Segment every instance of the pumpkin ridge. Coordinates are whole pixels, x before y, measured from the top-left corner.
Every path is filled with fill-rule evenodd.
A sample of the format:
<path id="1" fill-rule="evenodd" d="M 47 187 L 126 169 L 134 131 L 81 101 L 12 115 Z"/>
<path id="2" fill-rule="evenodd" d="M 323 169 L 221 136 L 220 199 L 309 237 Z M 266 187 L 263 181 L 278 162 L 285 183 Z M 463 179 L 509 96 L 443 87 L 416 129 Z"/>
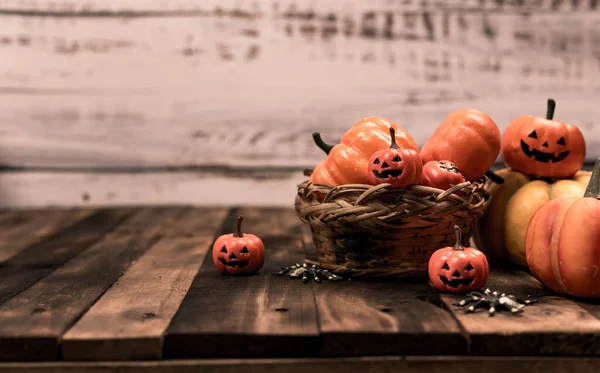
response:
<path id="1" fill-rule="evenodd" d="M 565 218 L 570 208 L 578 199 L 570 199 L 554 200 L 558 204 L 560 204 L 553 221 L 552 228 L 552 234 L 550 242 L 550 255 L 554 277 L 562 292 L 567 293 L 569 292 L 564 282 L 560 269 L 559 250 L 560 252 L 560 236 Z M 564 205 L 559 203 L 564 201 Z"/>

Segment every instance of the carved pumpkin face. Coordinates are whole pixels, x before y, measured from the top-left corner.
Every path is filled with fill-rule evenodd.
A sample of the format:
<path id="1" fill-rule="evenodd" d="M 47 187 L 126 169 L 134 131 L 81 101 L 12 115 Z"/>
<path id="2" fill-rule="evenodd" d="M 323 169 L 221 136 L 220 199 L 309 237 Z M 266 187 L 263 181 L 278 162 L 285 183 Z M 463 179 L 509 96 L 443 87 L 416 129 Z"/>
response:
<path id="1" fill-rule="evenodd" d="M 508 125 L 502 137 L 502 154 L 505 162 L 511 169 L 538 177 L 561 178 L 569 178 L 580 170 L 585 160 L 586 149 L 583 134 L 576 126 L 551 119 L 553 114 L 553 104 L 549 100 L 549 113 L 546 118 L 528 115 L 518 117 Z"/>
<path id="2" fill-rule="evenodd" d="M 456 185 L 466 182 L 465 178 L 455 164 L 449 161 L 441 160 L 443 161 L 431 161 L 426 163 L 423 167 L 423 171 L 421 181 L 422 185 L 428 186 L 444 190 L 449 189 L 452 185 Z"/>
<path id="3" fill-rule="evenodd" d="M 368 165 L 368 174 L 371 184 L 375 185 L 383 183 L 388 183 L 395 187 L 404 187 L 412 184 L 416 184 L 420 181 L 423 167 L 419 153 L 411 149 L 400 149 L 396 143 L 394 129 L 390 127 L 391 139 L 391 144 L 390 148 L 377 151 L 370 157 Z"/>
<path id="4" fill-rule="evenodd" d="M 213 261 L 215 265 L 220 272 L 234 275 L 254 273 L 261 269 L 264 264 L 265 254 L 265 250 L 262 240 L 256 236 L 249 233 L 241 234 L 241 223 L 242 219 L 241 215 L 238 219 L 238 224 L 236 233 L 228 234 L 220 236 L 214 243 L 212 251 Z"/>
<path id="5" fill-rule="evenodd" d="M 437 290 L 454 293 L 464 293 L 481 289 L 487 282 L 489 274 L 489 268 L 487 259 L 483 253 L 476 249 L 469 247 L 463 247 L 461 243 L 461 236 L 459 227 L 455 226 L 456 243 L 454 247 L 447 247 L 437 250 L 431 257 L 428 264 L 428 272 L 431 283 Z"/>

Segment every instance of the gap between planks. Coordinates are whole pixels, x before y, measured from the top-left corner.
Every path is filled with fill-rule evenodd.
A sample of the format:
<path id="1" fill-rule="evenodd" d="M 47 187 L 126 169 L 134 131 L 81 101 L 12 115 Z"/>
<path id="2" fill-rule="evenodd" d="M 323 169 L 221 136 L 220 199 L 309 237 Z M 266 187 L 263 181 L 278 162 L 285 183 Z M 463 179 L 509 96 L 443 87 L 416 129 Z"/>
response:
<path id="1" fill-rule="evenodd" d="M 75 257 L 91 245 L 99 240 L 108 232 L 125 219 L 133 212 L 129 209 L 102 209 L 64 229 L 58 231 L 41 241 L 36 242 L 20 250 L 9 249 L 13 252 L 6 254 L 7 258 L 0 266 L 0 305 L 29 287 L 52 272 L 58 267 Z"/>
<path id="2" fill-rule="evenodd" d="M 162 232 L 172 226 L 187 209 L 182 207 L 172 208 L 140 209 L 112 231 L 97 242 L 85 241 L 86 246 L 78 246 L 76 251 L 70 248 L 70 253 L 61 252 L 63 246 L 57 246 L 53 251 L 19 259 L 27 262 L 30 267 L 51 264 L 53 271 L 0 306 L 0 360 L 54 360 L 59 358 L 59 340 L 63 333 L 120 277 L 123 272 L 159 238 Z M 64 238 L 57 243 L 67 243 L 78 240 L 77 236 L 69 237 L 68 230 L 62 231 Z M 67 253 L 71 260 L 66 261 Z"/>
<path id="3" fill-rule="evenodd" d="M 165 358 L 229 357 L 235 356 L 270 357 L 314 356 L 319 348 L 317 315 L 311 285 L 287 278 L 276 277 L 271 274 L 283 267 L 302 261 L 304 256 L 300 236 L 300 221 L 292 208 L 246 208 L 232 210 L 221 233 L 232 233 L 238 213 L 244 216 L 243 232 L 254 234 L 261 238 L 265 245 L 266 259 L 264 266 L 257 274 L 250 276 L 230 276 L 218 274 L 211 257 L 206 259 L 168 329 L 165 341 Z"/>
<path id="4" fill-rule="evenodd" d="M 319 318 L 322 341 L 321 356 L 337 356 L 435 354 L 460 354 L 466 352 L 466 341 L 452 315 L 441 308 L 426 300 L 436 296 L 431 293 L 425 278 L 398 280 L 357 279 L 313 286 Z M 303 240 L 308 255 L 313 255 L 316 249 L 309 229 L 305 226 Z"/>
<path id="5" fill-rule="evenodd" d="M 170 232 L 153 246 L 104 294 L 62 338 L 62 355 L 64 360 L 145 360 L 162 358 L 163 338 L 171 319 L 179 307 L 204 259 L 208 255 L 217 229 L 221 226 L 228 210 L 224 208 L 210 210 L 198 209 L 190 211 L 180 219 Z"/>
<path id="6" fill-rule="evenodd" d="M 600 320 L 594 315 L 599 313 L 600 305 L 573 300 L 553 293 L 545 287 L 531 275 L 521 270 L 500 269 L 493 268 L 488 283 L 482 290 L 488 287 L 501 293 L 511 294 L 524 299 L 529 295 L 540 302 L 526 307 L 522 314 L 498 313 L 493 317 L 489 317 L 486 310 L 474 313 L 464 313 L 465 309 L 454 304 L 463 298 L 459 295 L 440 294 L 442 305 L 453 314 L 466 334 L 469 342 L 468 354 L 477 355 L 551 355 L 596 356 L 600 355 L 600 345 L 596 342 L 600 336 Z"/>
<path id="7" fill-rule="evenodd" d="M 33 244 L 40 242 L 48 238 L 54 234 L 92 215 L 97 210 L 89 208 L 81 208 L 77 209 L 48 209 L 32 211 L 28 211 L 16 210 L 4 213 L 0 218 L 0 263 L 4 262 Z"/>

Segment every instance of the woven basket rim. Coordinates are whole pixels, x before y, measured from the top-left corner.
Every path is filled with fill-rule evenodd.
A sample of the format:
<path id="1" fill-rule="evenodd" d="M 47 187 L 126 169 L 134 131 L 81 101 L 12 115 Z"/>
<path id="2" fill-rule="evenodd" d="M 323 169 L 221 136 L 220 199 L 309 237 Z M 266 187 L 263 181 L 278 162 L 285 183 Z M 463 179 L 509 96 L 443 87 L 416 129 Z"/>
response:
<path id="1" fill-rule="evenodd" d="M 429 211 L 436 208 L 442 208 L 442 210 L 455 209 L 460 205 L 460 209 L 477 210 L 485 208 L 496 185 L 488 177 L 481 182 L 466 182 L 452 186 L 446 190 L 417 184 L 402 188 L 398 188 L 386 183 L 377 185 L 357 184 L 346 184 L 333 187 L 321 184 L 316 184 L 306 180 L 297 185 L 296 208 L 301 218 L 312 209 L 318 207 L 322 211 L 326 206 L 334 209 L 344 208 L 359 210 L 363 213 L 369 210 L 373 212 L 393 209 L 400 206 L 408 213 L 420 210 Z M 395 204 L 389 204 L 390 196 L 396 196 Z M 387 198 L 387 204 L 382 201 Z M 321 198 L 317 198 L 320 194 Z"/>

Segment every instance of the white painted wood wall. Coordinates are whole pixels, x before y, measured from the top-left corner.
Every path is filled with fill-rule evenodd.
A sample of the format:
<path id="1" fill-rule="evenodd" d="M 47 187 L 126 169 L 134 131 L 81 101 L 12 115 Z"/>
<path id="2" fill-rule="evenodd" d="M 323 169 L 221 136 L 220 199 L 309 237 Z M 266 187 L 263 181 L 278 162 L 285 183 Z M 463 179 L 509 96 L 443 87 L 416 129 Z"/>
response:
<path id="1" fill-rule="evenodd" d="M 321 131 L 325 139 L 333 143 L 356 121 L 368 115 L 382 115 L 406 127 L 421 146 L 447 114 L 462 107 L 473 107 L 488 113 L 502 129 L 514 118 L 525 113 L 544 115 L 547 97 L 557 99 L 556 119 L 577 124 L 586 136 L 589 160 L 600 156 L 600 4 L 595 0 L 472 0 L 468 1 L 386 0 L 274 0 L 270 1 L 218 0 L 68 0 L 0 0 L 0 166 L 0 206 L 90 205 L 167 203 L 291 205 L 303 172 L 325 157 L 312 142 L 310 132 Z"/>

